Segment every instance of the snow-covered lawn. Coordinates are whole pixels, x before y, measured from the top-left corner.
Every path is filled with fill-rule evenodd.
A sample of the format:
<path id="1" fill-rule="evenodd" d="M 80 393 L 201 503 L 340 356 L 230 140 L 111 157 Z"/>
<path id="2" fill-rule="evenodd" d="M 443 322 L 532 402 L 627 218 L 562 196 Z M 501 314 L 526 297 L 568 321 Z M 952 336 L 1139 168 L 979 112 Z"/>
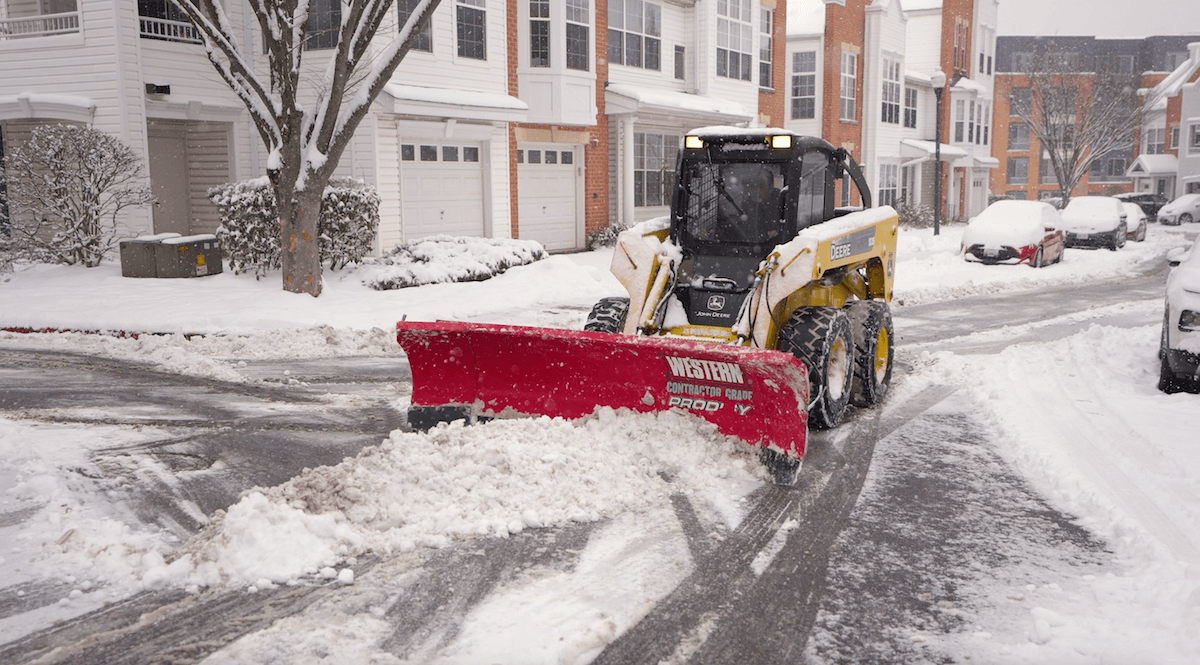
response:
<path id="1" fill-rule="evenodd" d="M 673 414 L 633 416 L 606 413 L 586 423 L 539 420 L 441 429 L 426 435 L 398 433 L 356 458 L 249 494 L 197 537 L 182 545 L 119 514 L 77 469 L 87 467 L 89 450 L 156 438 L 153 430 L 0 420 L 0 513 L 29 511 L 27 520 L 0 528 L 0 563 L 8 585 L 46 578 L 64 582 L 62 602 L 0 622 L 0 643 L 143 588 L 226 584 L 258 589 L 312 575 L 354 581 L 347 563 L 365 551 L 403 553 L 471 536 L 500 537 L 535 526 L 597 520 L 654 522 L 669 505 L 669 492 L 687 491 L 708 521 L 735 525 L 745 512 L 744 497 L 766 477 L 743 445 L 714 433 L 709 425 Z M 913 368 L 897 396 L 936 383 L 960 387 L 958 400 L 994 433 L 997 451 L 1052 501 L 1110 543 L 1124 569 L 1102 579 L 1065 579 L 1055 588 L 1031 588 L 1025 623 L 984 626 L 990 641 L 950 647 L 986 662 L 1196 662 L 1200 654 L 1200 453 L 1195 444 L 1200 395 L 1165 395 L 1155 390 L 1161 299 L 1118 307 L 1145 324 L 1128 327 L 1095 324 L 1054 342 L 1014 344 L 996 354 L 959 355 L 932 345 L 897 349 L 898 359 Z M 578 328 L 597 298 L 623 293 L 607 270 L 611 250 L 550 257 L 483 282 L 432 285 L 393 291 L 371 291 L 355 269 L 329 273 L 320 299 L 283 293 L 278 280 L 226 274 L 187 280 L 126 279 L 114 262 L 92 269 L 38 266 L 0 277 L 0 327 L 163 333 L 133 338 L 75 332 L 34 335 L 0 332 L 0 348 L 53 348 L 154 363 L 169 372 L 246 382 L 239 360 L 364 355 L 399 364 L 403 357 L 391 333 L 395 320 L 452 319 Z M 479 606 L 444 659 L 449 663 L 504 657 L 488 628 L 519 602 L 552 629 L 526 631 L 517 642 L 547 662 L 578 662 L 637 619 L 597 593 L 608 572 L 637 564 L 637 548 L 655 548 L 686 571 L 686 550 L 667 524 L 649 529 L 663 538 L 644 543 L 611 526 L 594 535 L 574 576 L 585 597 L 572 624 L 536 585 L 512 590 Z M 1151 225 L 1148 239 L 1117 252 L 1068 249 L 1062 263 L 1042 269 L 969 263 L 957 256 L 963 226 L 901 233 L 894 308 L 900 320 L 905 306 L 1127 276 L 1195 233 Z M 262 633 L 213 655 L 214 662 L 249 662 L 269 651 Z M 622 591 L 646 605 L 668 592 L 677 576 L 646 573 L 643 588 Z M 370 654 L 377 635 L 366 616 L 358 638 L 327 642 L 347 654 Z M 275 645 L 297 638 L 312 628 L 300 618 L 273 627 Z M 687 439 L 688 459 L 663 454 L 661 441 Z M 978 338 L 1002 340 L 1020 330 L 978 333 Z M 674 477 L 669 488 L 658 472 Z"/>

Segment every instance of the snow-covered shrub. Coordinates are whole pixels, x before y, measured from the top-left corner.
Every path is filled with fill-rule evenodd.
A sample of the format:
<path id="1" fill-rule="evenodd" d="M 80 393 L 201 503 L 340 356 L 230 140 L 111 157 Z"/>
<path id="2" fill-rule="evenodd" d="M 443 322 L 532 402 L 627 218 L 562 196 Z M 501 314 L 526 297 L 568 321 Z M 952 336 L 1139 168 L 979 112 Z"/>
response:
<path id="1" fill-rule="evenodd" d="M 221 223 L 215 232 L 221 244 L 224 257 L 233 273 L 238 274 L 254 271 L 257 279 L 265 276 L 267 272 L 281 267 L 281 252 L 280 229 L 269 180 L 265 176 L 258 178 L 211 188 L 208 192 L 209 197 L 219 208 Z"/>
<path id="2" fill-rule="evenodd" d="M 324 191 L 319 227 L 320 235 L 320 252 L 322 262 L 328 261 L 331 269 L 336 270 L 351 263 L 360 263 L 372 250 L 379 223 L 379 211 L 380 199 L 376 189 L 364 181 L 351 178 L 333 178 Z"/>
<path id="3" fill-rule="evenodd" d="M 217 230 L 224 254 L 234 274 L 253 271 L 258 279 L 281 266 L 281 246 L 279 224 L 273 193 L 267 178 L 263 177 L 211 188 L 208 193 L 220 211 L 221 223 Z M 371 251 L 379 222 L 379 198 L 375 188 L 362 181 L 349 178 L 332 179 L 324 191 L 319 228 L 321 262 L 329 262 L 332 269 L 359 262 Z"/>
<path id="4" fill-rule="evenodd" d="M 901 227 L 916 229 L 921 228 L 932 228 L 933 224 L 933 211 L 931 207 L 923 205 L 912 205 L 905 202 L 899 202 L 895 207 L 899 219 L 899 223 Z"/>
<path id="5" fill-rule="evenodd" d="M 32 129 L 28 141 L 16 146 L 3 162 L 7 173 L 8 205 L 12 217 L 6 226 L 10 236 L 3 241 L 7 251 L 30 259 L 95 267 L 117 243 L 117 224 L 120 213 L 127 208 L 150 204 L 154 199 L 138 155 L 116 137 L 93 128 L 73 125 L 41 125 Z"/>
<path id="6" fill-rule="evenodd" d="M 615 246 L 619 234 L 628 228 L 627 226 L 618 221 L 614 220 L 607 226 L 588 235 L 586 242 L 586 248 L 592 250 L 602 247 L 608 247 Z"/>
<path id="7" fill-rule="evenodd" d="M 390 290 L 435 283 L 473 281 L 485 280 L 512 267 L 532 263 L 549 256 L 537 241 L 496 238 L 460 237 L 440 235 L 400 243 L 384 256 L 363 261 L 367 275 L 363 280 L 364 284 L 376 290 Z"/>

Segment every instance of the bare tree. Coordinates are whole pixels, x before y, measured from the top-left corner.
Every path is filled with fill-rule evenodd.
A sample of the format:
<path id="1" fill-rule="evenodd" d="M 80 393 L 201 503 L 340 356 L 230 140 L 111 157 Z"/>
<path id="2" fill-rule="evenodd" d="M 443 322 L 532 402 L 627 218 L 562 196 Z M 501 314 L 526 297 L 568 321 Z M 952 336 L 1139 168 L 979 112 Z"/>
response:
<path id="1" fill-rule="evenodd" d="M 386 47 L 371 44 L 382 26 L 394 25 L 393 0 L 247 0 L 266 44 L 267 72 L 261 72 L 255 64 L 257 44 L 239 43 L 239 32 L 231 23 L 220 0 L 173 0 L 195 25 L 204 40 L 209 60 L 225 82 L 242 101 L 269 152 L 267 171 L 275 196 L 280 224 L 284 290 L 319 296 L 322 288 L 318 233 L 318 222 L 323 190 L 357 127 L 417 38 L 440 0 L 410 0 L 404 4 L 412 9 L 406 21 Z M 319 73 L 302 68 L 306 42 L 315 37 L 331 39 L 334 34 L 337 40 L 326 67 Z M 321 1 L 340 11 L 340 22 L 333 20 L 327 31 L 314 26 L 312 7 Z M 315 98 L 303 98 L 306 92 L 315 93 Z"/>
<path id="2" fill-rule="evenodd" d="M 117 218 L 124 209 L 154 202 L 139 156 L 114 136 L 92 128 L 72 125 L 42 125 L 33 129 L 28 140 L 15 149 L 3 162 L 7 173 L 9 202 L 14 218 L 8 229 L 12 238 L 5 242 L 21 253 L 70 265 L 97 266 L 117 241 Z"/>
<path id="3" fill-rule="evenodd" d="M 1135 73 L 1102 67 L 1094 71 L 1084 71 L 1077 54 L 1067 52 L 1051 43 L 1042 46 L 1025 61 L 1023 70 L 1028 86 L 1012 88 L 1009 94 L 1010 114 L 1023 120 L 1044 151 L 1042 159 L 1048 156 L 1056 177 L 1064 205 L 1068 202 L 1074 189 L 1097 161 L 1110 153 L 1127 150 L 1134 146 L 1144 110 L 1153 100 L 1138 99 L 1139 79 Z"/>

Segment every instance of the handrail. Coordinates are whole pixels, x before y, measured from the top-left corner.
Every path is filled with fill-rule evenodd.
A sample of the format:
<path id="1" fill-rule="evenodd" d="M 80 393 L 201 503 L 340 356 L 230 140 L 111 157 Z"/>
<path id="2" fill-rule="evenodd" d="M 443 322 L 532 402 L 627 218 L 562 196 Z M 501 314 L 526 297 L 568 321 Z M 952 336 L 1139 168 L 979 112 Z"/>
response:
<path id="1" fill-rule="evenodd" d="M 0 41 L 14 39 L 32 38 L 76 33 L 80 32 L 80 11 L 6 19 L 0 19 Z"/>
<path id="2" fill-rule="evenodd" d="M 203 41 L 198 30 L 190 22 L 144 17 L 139 17 L 141 38 L 146 38 L 185 43 L 201 44 Z"/>

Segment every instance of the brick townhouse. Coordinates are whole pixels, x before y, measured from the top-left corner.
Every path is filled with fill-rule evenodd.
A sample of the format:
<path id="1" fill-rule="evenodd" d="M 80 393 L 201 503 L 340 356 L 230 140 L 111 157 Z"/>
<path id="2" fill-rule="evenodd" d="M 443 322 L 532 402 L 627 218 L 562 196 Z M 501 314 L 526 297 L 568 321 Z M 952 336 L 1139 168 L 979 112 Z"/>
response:
<path id="1" fill-rule="evenodd" d="M 1089 36 L 1030 37 L 1008 35 L 997 40 L 997 58 L 994 155 L 1002 165 L 992 176 L 992 191 L 1010 198 L 1045 199 L 1061 195 L 1048 157 L 1021 117 L 1017 117 L 1009 110 L 1012 95 L 1029 95 L 1028 62 L 1039 49 L 1050 49 L 1072 74 L 1063 80 L 1085 92 L 1099 74 L 1112 73 L 1135 77 L 1149 106 L 1134 145 L 1101 156 L 1073 191 L 1077 195 L 1106 195 L 1134 191 L 1156 191 L 1172 199 L 1179 168 L 1178 158 L 1184 87 L 1200 58 L 1195 58 L 1188 45 L 1196 36 L 1155 36 L 1142 39 L 1101 39 Z"/>

